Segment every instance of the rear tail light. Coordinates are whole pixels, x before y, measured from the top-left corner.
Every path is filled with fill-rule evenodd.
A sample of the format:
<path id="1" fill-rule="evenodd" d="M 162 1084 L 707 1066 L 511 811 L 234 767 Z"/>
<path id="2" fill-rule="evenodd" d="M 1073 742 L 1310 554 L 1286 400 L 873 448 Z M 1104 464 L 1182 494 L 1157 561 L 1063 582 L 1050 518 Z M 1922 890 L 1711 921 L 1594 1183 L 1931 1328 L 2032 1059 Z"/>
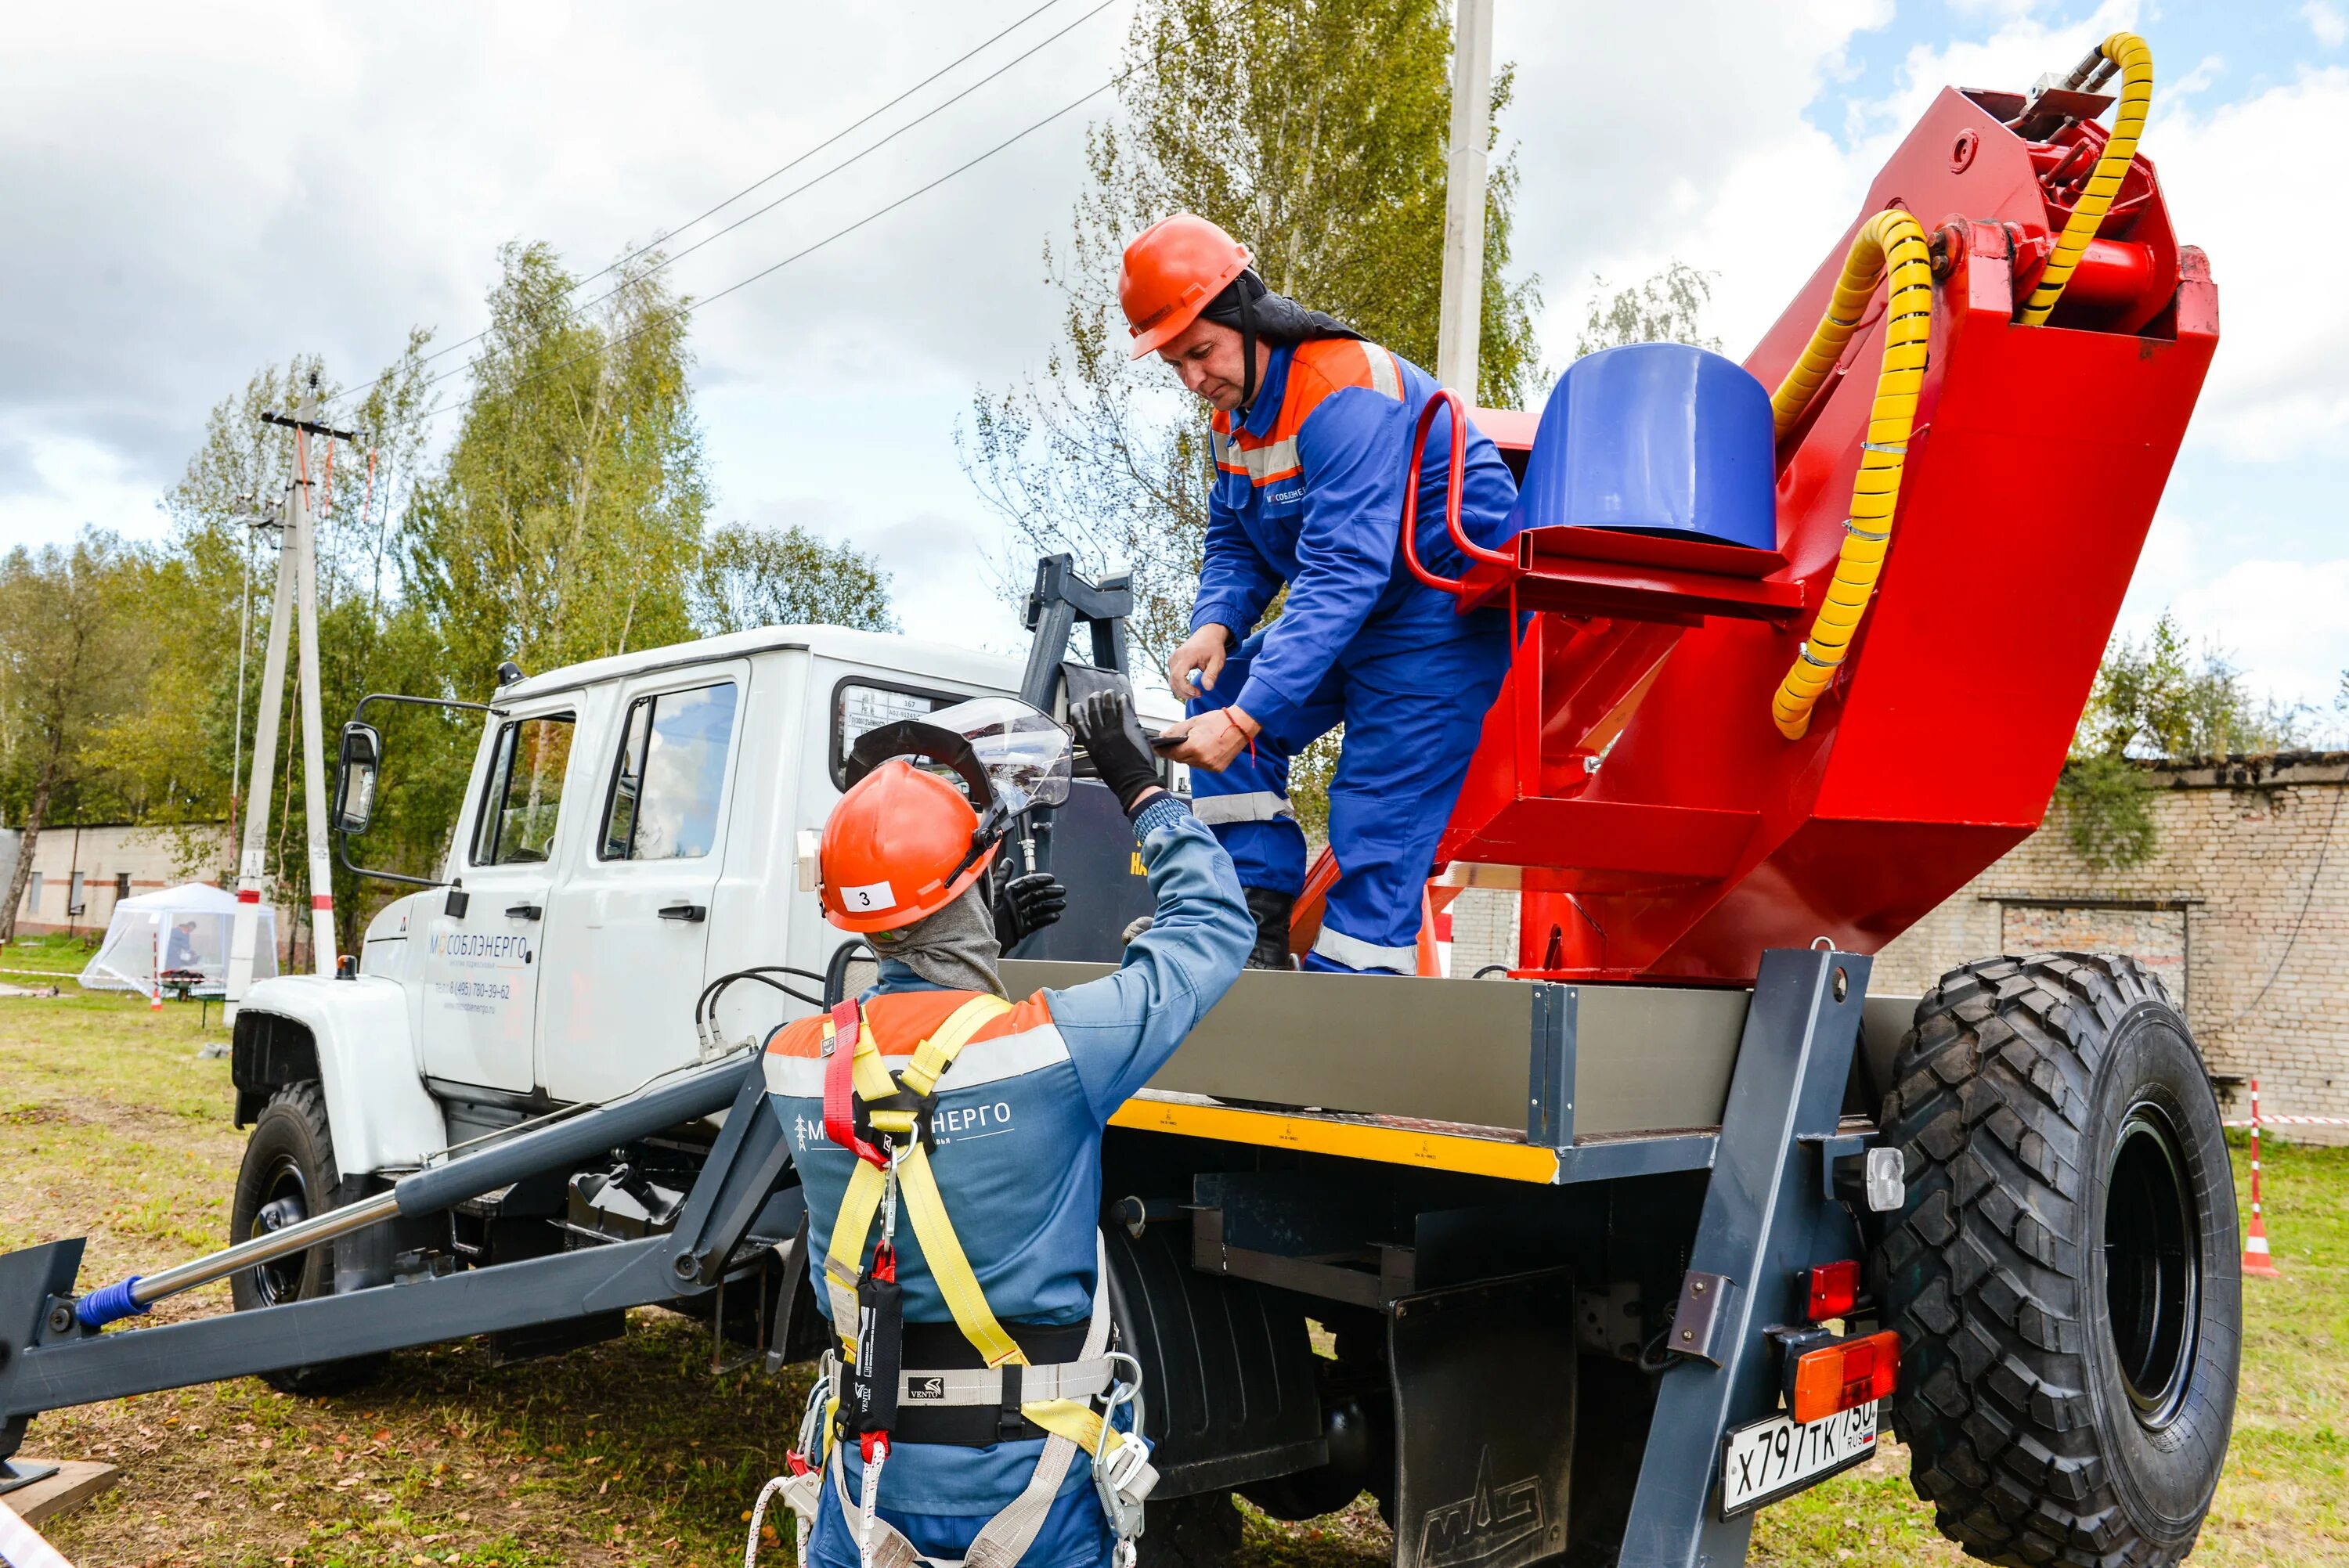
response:
<path id="1" fill-rule="evenodd" d="M 1857 1261 L 1847 1260 L 1818 1265 L 1807 1271 L 1807 1318 L 1814 1324 L 1846 1316 L 1857 1304 L 1859 1267 Z"/>
<path id="2" fill-rule="evenodd" d="M 1899 1342 L 1897 1332 L 1886 1331 L 1860 1337 L 1848 1338 L 1801 1357 L 1796 1367 L 1792 1404 L 1795 1422 L 1809 1423 L 1890 1395 L 1899 1384 Z"/>

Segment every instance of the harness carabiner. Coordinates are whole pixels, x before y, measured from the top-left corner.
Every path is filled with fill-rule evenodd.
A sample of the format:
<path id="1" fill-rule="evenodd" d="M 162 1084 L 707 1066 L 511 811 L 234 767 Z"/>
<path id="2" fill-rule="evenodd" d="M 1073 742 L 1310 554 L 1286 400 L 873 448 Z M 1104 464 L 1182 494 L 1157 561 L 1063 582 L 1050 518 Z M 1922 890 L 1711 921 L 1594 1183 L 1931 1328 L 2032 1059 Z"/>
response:
<path id="1" fill-rule="evenodd" d="M 1115 1535 L 1114 1568 L 1132 1568 L 1139 1553 L 1135 1543 L 1144 1530 L 1144 1503 L 1158 1477 L 1149 1463 L 1153 1447 L 1143 1434 L 1143 1371 L 1136 1357 L 1113 1349 L 1106 1353 L 1106 1359 L 1131 1370 L 1131 1378 L 1113 1374 L 1102 1413 L 1102 1438 L 1091 1462 L 1096 1491 Z M 1113 1419 L 1121 1404 L 1132 1406 L 1133 1429 L 1120 1432 Z"/>

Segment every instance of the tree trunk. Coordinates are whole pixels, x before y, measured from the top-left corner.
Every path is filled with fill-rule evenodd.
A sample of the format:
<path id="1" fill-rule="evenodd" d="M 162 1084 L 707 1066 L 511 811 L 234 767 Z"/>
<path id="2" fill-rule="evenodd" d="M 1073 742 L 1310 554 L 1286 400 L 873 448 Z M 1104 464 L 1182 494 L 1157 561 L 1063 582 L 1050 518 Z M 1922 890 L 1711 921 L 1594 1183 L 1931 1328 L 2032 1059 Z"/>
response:
<path id="1" fill-rule="evenodd" d="M 47 762 L 33 794 L 20 840 L 16 862 L 10 879 L 7 905 L 0 913 L 0 944 L 15 940 L 18 912 L 28 882 L 39 839 L 55 786 L 56 769 L 54 757 Z"/>

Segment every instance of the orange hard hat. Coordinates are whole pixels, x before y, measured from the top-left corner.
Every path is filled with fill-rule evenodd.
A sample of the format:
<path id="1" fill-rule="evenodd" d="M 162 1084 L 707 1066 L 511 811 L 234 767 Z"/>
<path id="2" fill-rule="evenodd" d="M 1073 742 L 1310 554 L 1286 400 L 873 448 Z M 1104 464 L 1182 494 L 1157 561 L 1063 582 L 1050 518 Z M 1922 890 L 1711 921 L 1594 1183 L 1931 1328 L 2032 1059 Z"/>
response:
<path id="1" fill-rule="evenodd" d="M 864 933 L 901 929 L 938 912 L 984 874 L 999 846 L 991 841 L 978 849 L 978 815 L 955 785 L 899 758 L 883 762 L 851 787 L 831 813 L 821 834 L 819 862 L 822 903 L 830 923 L 846 931 Z"/>
<path id="2" fill-rule="evenodd" d="M 1250 265 L 1250 252 L 1220 226 L 1194 214 L 1180 211 L 1151 226 L 1126 246 L 1119 287 L 1120 300 L 1133 338 L 1131 358 L 1140 359 L 1186 331 L 1206 305 Z"/>

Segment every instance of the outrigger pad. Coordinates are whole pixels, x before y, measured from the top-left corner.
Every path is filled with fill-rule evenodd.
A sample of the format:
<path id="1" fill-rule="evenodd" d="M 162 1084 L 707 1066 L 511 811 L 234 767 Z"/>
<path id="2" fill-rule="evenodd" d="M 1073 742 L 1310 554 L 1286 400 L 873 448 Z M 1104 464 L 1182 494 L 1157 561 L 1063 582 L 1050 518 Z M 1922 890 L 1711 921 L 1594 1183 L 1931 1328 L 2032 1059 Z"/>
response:
<path id="1" fill-rule="evenodd" d="M 1397 1419 L 1394 1568 L 1519 1568 L 1564 1552 L 1574 1434 L 1578 1349 L 1573 1279 L 1562 1269 L 1402 1298 L 1388 1308 Z"/>

